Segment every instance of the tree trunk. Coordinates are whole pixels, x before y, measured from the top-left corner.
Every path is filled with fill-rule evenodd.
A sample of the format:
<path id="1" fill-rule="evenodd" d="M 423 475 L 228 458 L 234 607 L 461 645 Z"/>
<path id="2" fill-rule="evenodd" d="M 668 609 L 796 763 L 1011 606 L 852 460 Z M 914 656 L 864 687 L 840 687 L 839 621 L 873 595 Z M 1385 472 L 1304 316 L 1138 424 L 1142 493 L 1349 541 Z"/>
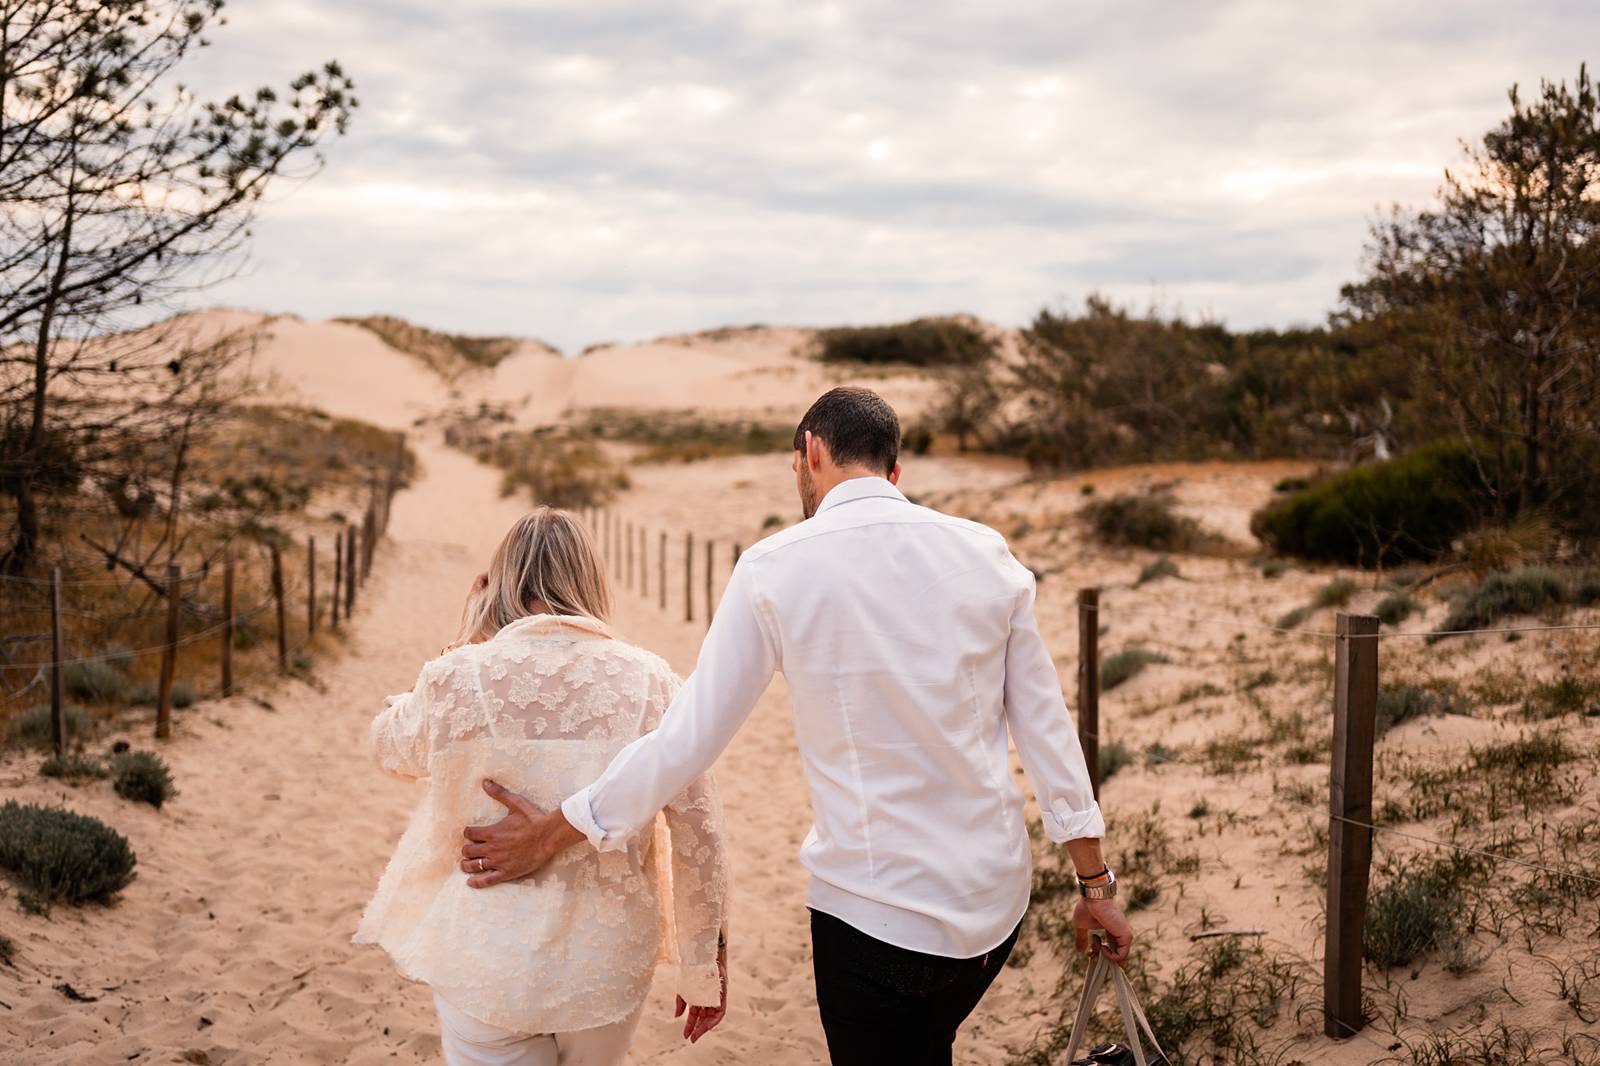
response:
<path id="1" fill-rule="evenodd" d="M 41 309 L 34 356 L 34 387 L 31 399 L 31 419 L 26 451 L 19 459 L 14 489 L 17 501 L 18 536 L 0 563 L 0 569 L 9 574 L 20 574 L 36 557 L 39 539 L 39 520 L 37 502 L 33 489 L 45 443 L 47 404 L 53 321 L 67 274 L 75 214 L 72 192 L 76 174 L 73 170 L 59 237 L 60 249 L 47 296 Z"/>

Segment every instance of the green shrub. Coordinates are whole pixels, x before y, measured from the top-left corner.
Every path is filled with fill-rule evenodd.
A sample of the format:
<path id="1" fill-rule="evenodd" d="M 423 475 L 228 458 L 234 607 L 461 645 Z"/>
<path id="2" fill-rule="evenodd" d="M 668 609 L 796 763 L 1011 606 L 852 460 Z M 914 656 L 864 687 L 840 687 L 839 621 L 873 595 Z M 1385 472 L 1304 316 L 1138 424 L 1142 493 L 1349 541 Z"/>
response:
<path id="1" fill-rule="evenodd" d="M 9 731 L 11 738 L 15 743 L 36 747 L 48 747 L 54 744 L 50 706 L 40 705 L 25 710 L 11 719 Z M 66 705 L 63 710 L 68 741 L 88 736 L 92 730 L 92 721 L 84 709 L 75 705 Z"/>
<path id="2" fill-rule="evenodd" d="M 1430 641 L 1444 632 L 1488 628 L 1507 616 L 1534 614 L 1564 602 L 1568 594 L 1566 585 L 1554 571 L 1542 566 L 1530 566 L 1503 573 L 1491 575 L 1478 585 L 1457 598 L 1448 615 Z"/>
<path id="3" fill-rule="evenodd" d="M 1572 604 L 1580 606 L 1592 606 L 1600 603 L 1600 568 L 1587 568 L 1571 576 L 1569 583 L 1569 594 Z"/>
<path id="4" fill-rule="evenodd" d="M 1414 613 L 1421 609 L 1421 605 L 1415 598 L 1404 592 L 1393 592 L 1384 597 L 1375 607 L 1374 612 L 1382 624 L 1393 627 L 1401 624 Z"/>
<path id="5" fill-rule="evenodd" d="M 113 756 L 111 768 L 114 791 L 130 801 L 147 803 L 159 809 L 168 800 L 177 795 L 169 769 L 159 755 L 146 751 L 134 751 Z"/>
<path id="6" fill-rule="evenodd" d="M 1318 590 L 1312 601 L 1312 607 L 1320 609 L 1345 606 L 1357 590 L 1357 583 L 1348 577 L 1338 577 L 1333 579 Z"/>
<path id="7" fill-rule="evenodd" d="M 1110 498 L 1093 500 L 1082 508 L 1083 516 L 1101 542 L 1114 547 L 1137 547 L 1166 552 L 1191 550 L 1207 539 L 1199 525 L 1191 518 L 1175 514 L 1171 499 L 1158 495 L 1119 495 Z"/>
<path id="8" fill-rule="evenodd" d="M 1141 648 L 1130 648 L 1118 652 L 1106 658 L 1101 664 L 1101 690 L 1110 690 L 1122 684 L 1137 674 L 1150 664 L 1166 663 L 1170 661 L 1166 656 L 1160 653 Z"/>
<path id="9" fill-rule="evenodd" d="M 1263 578 L 1268 579 L 1275 579 L 1290 569 L 1289 563 L 1280 559 L 1267 559 L 1260 563 L 1260 571 Z"/>
<path id="10" fill-rule="evenodd" d="M 1121 741 L 1113 741 L 1099 747 L 1099 779 L 1102 783 L 1108 780 L 1122 769 L 1134 763 L 1135 757 L 1131 750 Z"/>
<path id="11" fill-rule="evenodd" d="M 1301 606 L 1292 609 L 1280 617 L 1275 623 L 1278 628 L 1289 629 L 1295 629 L 1305 621 L 1312 612 L 1312 608 L 1305 606 Z"/>
<path id="12" fill-rule="evenodd" d="M 135 706 L 154 706 L 158 701 L 158 689 L 155 683 L 148 682 L 141 682 L 133 685 L 129 688 L 126 698 L 128 703 Z"/>
<path id="13" fill-rule="evenodd" d="M 908 427 L 903 434 L 902 443 L 902 449 L 910 453 L 918 455 L 926 455 L 932 448 L 934 441 L 934 435 L 932 429 L 925 423 L 919 422 Z"/>
<path id="14" fill-rule="evenodd" d="M 1136 587 L 1161 578 L 1179 576 L 1179 568 L 1168 556 L 1162 556 L 1142 568 L 1135 583 Z"/>
<path id="15" fill-rule="evenodd" d="M 135 651 L 126 645 L 118 643 L 112 643 L 104 646 L 99 653 L 100 658 L 108 664 L 125 673 L 131 668 L 135 657 Z"/>
<path id="16" fill-rule="evenodd" d="M 1180 756 L 1180 751 L 1159 742 L 1152 744 L 1146 749 L 1144 759 L 1147 766 L 1155 766 L 1164 765 L 1177 761 Z"/>
<path id="17" fill-rule="evenodd" d="M 63 679 L 65 688 L 69 694 L 76 698 L 91 702 L 121 701 L 125 698 L 128 682 L 126 675 L 110 662 L 95 660 L 67 664 L 63 669 Z"/>
<path id="18" fill-rule="evenodd" d="M 1383 969 L 1405 964 L 1426 953 L 1444 946 L 1460 935 L 1464 903 L 1461 885 L 1471 866 L 1454 858 L 1427 863 L 1410 862 L 1389 872 L 1374 887 L 1369 898 L 1365 930 L 1364 952 L 1366 959 Z"/>
<path id="19" fill-rule="evenodd" d="M 1468 714 L 1469 710 L 1455 691 L 1436 688 L 1430 688 L 1408 683 L 1383 684 L 1378 691 L 1375 712 L 1375 726 L 1378 736 L 1405 722 L 1418 718 L 1442 714 Z"/>
<path id="20" fill-rule="evenodd" d="M 980 331 L 964 323 L 948 319 L 925 318 L 894 325 L 834 328 L 821 331 L 819 358 L 825 362 L 906 365 L 929 367 L 978 365 L 994 356 L 994 343 Z"/>
<path id="21" fill-rule="evenodd" d="M 189 681 L 179 680 L 173 683 L 170 694 L 171 704 L 175 709 L 182 709 L 192 706 L 196 701 L 196 694 L 193 686 Z"/>
<path id="22" fill-rule="evenodd" d="M 1453 541 L 1488 516 L 1496 489 L 1510 477 L 1497 475 L 1492 462 L 1462 441 L 1438 441 L 1384 462 L 1359 467 L 1270 504 L 1252 516 L 1251 530 L 1261 541 L 1279 552 L 1336 563 L 1367 565 L 1406 560 L 1431 560 L 1449 550 Z"/>
<path id="23" fill-rule="evenodd" d="M 39 773 L 43 776 L 61 779 L 69 782 L 87 780 L 102 779 L 108 776 L 108 772 L 99 760 L 74 754 L 70 754 L 65 757 L 50 756 L 40 767 Z"/>
<path id="24" fill-rule="evenodd" d="M 93 902 L 107 903 L 133 879 L 136 860 L 126 838 L 96 819 L 64 810 L 8 801 L 0 809 L 0 867 L 19 879 L 34 895 L 45 902 L 77 904 Z"/>

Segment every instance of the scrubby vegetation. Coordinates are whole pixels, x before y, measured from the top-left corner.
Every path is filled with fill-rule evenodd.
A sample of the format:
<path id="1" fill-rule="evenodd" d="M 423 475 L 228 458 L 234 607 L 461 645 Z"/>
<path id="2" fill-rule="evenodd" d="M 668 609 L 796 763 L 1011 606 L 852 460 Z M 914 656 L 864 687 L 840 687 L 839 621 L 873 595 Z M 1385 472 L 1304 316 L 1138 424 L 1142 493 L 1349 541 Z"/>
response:
<path id="1" fill-rule="evenodd" d="M 147 803 L 159 809 L 177 794 L 169 768 L 157 754 L 146 751 L 133 751 L 113 756 L 111 764 L 113 787 L 117 794 L 130 801 Z"/>
<path id="2" fill-rule="evenodd" d="M 1161 494 L 1146 495 L 1121 495 L 1092 501 L 1084 505 L 1081 514 L 1099 541 L 1112 547 L 1135 547 L 1167 552 L 1193 551 L 1212 540 L 1194 519 L 1176 513 L 1171 497 Z"/>
<path id="3" fill-rule="evenodd" d="M 1179 577 L 1179 569 L 1176 563 L 1168 556 L 1163 556 L 1142 567 L 1135 583 L 1135 587 L 1142 586 L 1152 581 L 1167 577 Z"/>
<path id="4" fill-rule="evenodd" d="M 103 779 L 109 775 L 109 770 L 97 759 L 75 754 L 70 754 L 64 757 L 52 756 L 41 765 L 39 771 L 42 776 L 50 777 L 72 782 Z"/>
<path id="5" fill-rule="evenodd" d="M 1532 566 L 1505 573 L 1491 575 L 1478 585 L 1464 590 L 1457 596 L 1448 615 L 1438 627 L 1439 633 L 1487 628 L 1507 617 L 1540 613 L 1568 602 L 1572 597 L 1568 584 L 1559 574 L 1543 566 Z"/>
<path id="6" fill-rule="evenodd" d="M 861 327 L 843 327 L 819 331 L 817 357 L 826 362 L 929 367 L 967 366 L 984 363 L 994 355 L 994 342 L 980 330 L 961 320 L 944 318 L 925 318 L 899 324 Z"/>
<path id="7" fill-rule="evenodd" d="M 1415 559 L 1429 561 L 1448 553 L 1455 539 L 1493 515 L 1496 498 L 1502 493 L 1510 472 L 1485 466 L 1475 447 L 1455 441 L 1440 441 L 1387 461 L 1358 467 L 1268 505 L 1252 518 L 1252 531 L 1266 544 L 1283 553 L 1328 562 L 1373 566 Z"/>
<path id="8" fill-rule="evenodd" d="M 72 904 L 107 903 L 133 880 L 136 859 L 126 839 L 96 819 L 63 810 L 7 801 L 0 809 L 0 869 L 12 874 L 44 906 L 57 902 Z"/>
<path id="9" fill-rule="evenodd" d="M 1376 606 L 1373 612 L 1382 624 L 1395 627 L 1400 625 L 1413 614 L 1422 609 L 1421 604 L 1408 593 L 1397 591 L 1386 595 Z"/>
<path id="10" fill-rule="evenodd" d="M 1376 703 L 1375 726 L 1378 736 L 1409 720 L 1443 714 L 1467 714 L 1469 710 L 1459 693 L 1451 686 L 1426 687 L 1405 682 L 1380 685 Z"/>
<path id="11" fill-rule="evenodd" d="M 1161 653 L 1142 648 L 1128 648 L 1106 657 L 1101 664 L 1101 690 L 1109 690 L 1117 687 L 1135 676 L 1149 665 L 1170 662 L 1168 658 Z"/>
<path id="12" fill-rule="evenodd" d="M 1369 897 L 1365 929 L 1364 953 L 1367 960 L 1384 969 L 1405 964 L 1454 942 L 1461 934 L 1465 906 L 1460 882 L 1483 860 L 1464 855 L 1427 862 L 1414 861 L 1393 865 L 1377 874 Z"/>
<path id="13" fill-rule="evenodd" d="M 575 424 L 575 430 L 597 438 L 643 445 L 644 451 L 640 458 L 647 462 L 690 462 L 703 459 L 742 454 L 761 454 L 792 449 L 793 427 L 752 418 L 744 419 L 707 416 L 694 411 L 634 411 L 610 408 L 597 408 L 587 411 Z"/>
<path id="14" fill-rule="evenodd" d="M 69 663 L 63 670 L 63 678 L 66 691 L 75 698 L 91 702 L 117 701 L 123 699 L 128 685 L 128 678 L 121 668 L 110 661 L 92 661 Z"/>
<path id="15" fill-rule="evenodd" d="M 462 418 L 447 426 L 445 441 L 474 455 L 479 461 L 502 469 L 502 495 L 525 491 L 534 503 L 566 508 L 580 508 L 604 504 L 630 483 L 622 467 L 602 446 L 589 436 L 556 429 L 529 430 L 507 429 L 496 431 L 479 418 Z"/>
<path id="16" fill-rule="evenodd" d="M 9 735 L 14 743 L 34 747 L 48 747 L 54 743 L 50 706 L 46 704 L 31 707 L 13 717 L 9 724 Z M 81 707 L 69 704 L 62 708 L 68 743 L 85 738 L 91 734 L 93 726 L 88 713 Z"/>
<path id="17" fill-rule="evenodd" d="M 519 338 L 452 334 L 425 328 L 393 316 L 378 315 L 363 317 L 344 317 L 333 320 L 363 328 L 371 332 L 391 348 L 417 359 L 447 380 L 453 380 L 465 370 L 476 367 L 492 368 L 516 351 L 523 342 Z M 542 342 L 532 342 L 547 348 Z"/>
<path id="18" fill-rule="evenodd" d="M 1099 772 L 1099 780 L 1103 783 L 1121 770 L 1136 763 L 1136 756 L 1122 741 L 1112 741 L 1100 746 L 1098 750 Z"/>

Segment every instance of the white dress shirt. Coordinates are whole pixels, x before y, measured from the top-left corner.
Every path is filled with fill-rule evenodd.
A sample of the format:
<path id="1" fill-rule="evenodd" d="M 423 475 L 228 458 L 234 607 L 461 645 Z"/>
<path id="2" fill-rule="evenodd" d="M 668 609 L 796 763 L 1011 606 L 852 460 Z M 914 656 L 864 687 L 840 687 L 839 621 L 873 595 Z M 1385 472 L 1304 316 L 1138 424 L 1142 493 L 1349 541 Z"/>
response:
<path id="1" fill-rule="evenodd" d="M 719 757 L 777 671 L 783 671 L 791 691 L 796 735 L 810 789 L 814 824 L 799 852 L 811 875 L 807 904 L 893 946 L 962 959 L 986 953 L 1008 937 L 1027 908 L 1032 862 L 1020 793 L 1008 769 L 1008 729 L 1054 841 L 1103 836 L 1104 825 L 1050 655 L 1035 624 L 1035 578 L 1010 553 L 1002 536 L 987 527 L 911 504 L 886 478 L 848 479 L 829 492 L 812 518 L 766 539 L 743 553 L 720 602 L 694 671 L 665 713 L 660 727 L 623 748 L 600 777 L 561 804 L 565 817 L 601 851 L 616 848 Z"/>

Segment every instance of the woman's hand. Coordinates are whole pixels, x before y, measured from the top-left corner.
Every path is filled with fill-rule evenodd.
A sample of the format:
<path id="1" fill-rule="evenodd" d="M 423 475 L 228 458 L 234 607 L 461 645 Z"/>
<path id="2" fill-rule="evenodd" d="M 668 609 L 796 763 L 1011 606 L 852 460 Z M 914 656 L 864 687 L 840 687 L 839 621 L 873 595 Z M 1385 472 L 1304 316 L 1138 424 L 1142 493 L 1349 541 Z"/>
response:
<path id="1" fill-rule="evenodd" d="M 721 990 L 721 1001 L 718 1007 L 688 1006 L 681 996 L 676 999 L 675 1017 L 682 1017 L 687 1009 L 689 1013 L 685 1023 L 684 1037 L 693 1043 L 717 1026 L 725 1018 L 727 1006 L 728 979 L 726 959 L 726 940 L 719 936 L 717 961 Z"/>

